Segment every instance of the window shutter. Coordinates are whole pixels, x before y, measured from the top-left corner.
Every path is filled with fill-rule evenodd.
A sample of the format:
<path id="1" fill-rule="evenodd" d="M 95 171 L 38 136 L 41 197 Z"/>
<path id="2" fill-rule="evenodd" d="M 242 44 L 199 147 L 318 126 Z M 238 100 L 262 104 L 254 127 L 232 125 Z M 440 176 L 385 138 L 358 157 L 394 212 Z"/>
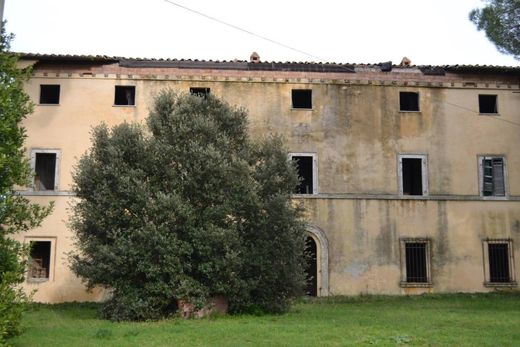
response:
<path id="1" fill-rule="evenodd" d="M 503 158 L 494 158 L 492 159 L 493 181 L 493 192 L 495 196 L 505 196 L 504 171 Z"/>
<path id="2" fill-rule="evenodd" d="M 485 196 L 489 196 L 493 195 L 493 168 L 492 159 L 483 158 L 482 160 L 483 164 L 482 163 L 483 169 L 483 186 L 482 188 L 484 197 Z"/>

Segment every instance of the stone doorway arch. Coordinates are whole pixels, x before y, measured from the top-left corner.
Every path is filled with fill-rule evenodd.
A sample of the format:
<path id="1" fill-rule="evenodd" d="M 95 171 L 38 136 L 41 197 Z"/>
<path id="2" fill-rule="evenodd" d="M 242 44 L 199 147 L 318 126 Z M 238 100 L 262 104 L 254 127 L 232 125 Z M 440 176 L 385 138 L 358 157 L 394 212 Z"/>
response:
<path id="1" fill-rule="evenodd" d="M 312 238 L 316 245 L 316 256 L 317 278 L 317 296 L 329 296 L 329 279 L 328 260 L 329 256 L 328 241 L 324 232 L 317 226 L 312 224 L 307 224 L 307 235 Z"/>

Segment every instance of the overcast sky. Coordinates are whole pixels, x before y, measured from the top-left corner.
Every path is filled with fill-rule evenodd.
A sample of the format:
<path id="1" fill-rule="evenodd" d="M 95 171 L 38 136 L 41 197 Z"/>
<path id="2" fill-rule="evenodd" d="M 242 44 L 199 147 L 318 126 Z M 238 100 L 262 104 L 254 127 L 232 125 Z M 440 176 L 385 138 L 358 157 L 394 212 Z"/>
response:
<path id="1" fill-rule="evenodd" d="M 520 62 L 498 52 L 492 43 L 467 19 L 470 9 L 484 5 L 480 0 L 321 0 L 261 0 L 257 1 L 235 0 L 175 0 L 171 1 L 310 54 L 310 56 L 247 34 L 161 0 L 5 0 L 4 19 L 8 20 L 7 29 L 17 35 L 11 47 L 14 51 L 36 53 L 109 55 L 131 57 L 221 60 L 248 59 L 253 50 L 258 52 L 262 61 L 323 61 L 343 63 L 376 63 L 390 60 L 397 64 L 405 55 L 416 65 L 477 64 L 519 66 Z"/>

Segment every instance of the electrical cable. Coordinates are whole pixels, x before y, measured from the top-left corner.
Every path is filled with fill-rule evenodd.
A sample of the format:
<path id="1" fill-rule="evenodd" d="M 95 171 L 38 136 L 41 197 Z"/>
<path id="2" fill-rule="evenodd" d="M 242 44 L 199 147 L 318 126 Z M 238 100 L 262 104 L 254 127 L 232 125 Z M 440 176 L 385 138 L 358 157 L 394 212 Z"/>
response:
<path id="1" fill-rule="evenodd" d="M 319 61 L 326 62 L 327 60 L 312 54 L 285 44 L 283 43 L 269 38 L 255 33 L 251 31 L 221 20 L 212 16 L 203 13 L 170 0 L 163 0 L 170 4 L 204 17 L 211 20 L 224 25 L 243 32 L 252 36 L 256 37 L 274 44 L 310 57 Z M 352 70 L 350 69 L 345 67 L 345 69 Z"/>

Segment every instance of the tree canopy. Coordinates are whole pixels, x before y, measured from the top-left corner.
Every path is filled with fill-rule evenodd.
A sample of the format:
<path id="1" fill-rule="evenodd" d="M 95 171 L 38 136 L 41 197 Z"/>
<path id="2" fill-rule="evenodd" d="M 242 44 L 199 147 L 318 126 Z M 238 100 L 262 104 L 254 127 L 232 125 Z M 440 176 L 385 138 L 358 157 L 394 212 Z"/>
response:
<path id="1" fill-rule="evenodd" d="M 473 9 L 469 15 L 470 20 L 477 26 L 478 30 L 484 30 L 489 40 L 494 43 L 500 52 L 513 55 L 516 59 L 520 60 L 520 1 L 516 0 L 485 0 L 486 6 L 482 8 Z"/>
<path id="2" fill-rule="evenodd" d="M 85 280 L 89 287 L 102 286 L 110 290 L 113 296 L 104 306 L 102 314 L 111 320 L 138 320 L 159 318 L 175 312 L 178 300 L 185 300 L 201 308 L 211 297 L 222 296 L 228 299 L 231 311 L 238 312 L 252 310 L 279 312 L 287 309 L 292 298 L 302 293 L 304 278 L 304 225 L 301 208 L 293 204 L 290 197 L 298 182 L 298 178 L 279 137 L 274 136 L 253 142 L 247 134 L 247 113 L 210 95 L 206 97 L 180 94 L 167 90 L 158 95 L 147 121 L 148 129 L 134 124 L 124 123 L 109 129 L 104 124 L 93 129 L 91 150 L 80 159 L 74 174 L 74 189 L 79 199 L 73 210 L 72 227 L 75 233 L 77 251 L 71 258 L 73 271 Z"/>
<path id="3" fill-rule="evenodd" d="M 28 186 L 32 175 L 24 149 L 25 131 L 21 124 L 22 120 L 31 112 L 32 107 L 28 97 L 23 89 L 23 83 L 27 78 L 30 71 L 17 68 L 18 58 L 13 54 L 9 53 L 9 47 L 12 36 L 4 33 L 5 25 L 2 25 L 0 36 L 0 346 L 8 337 L 19 333 L 19 323 L 22 311 L 22 305 L 27 299 L 22 290 L 16 286 L 24 280 L 25 264 L 24 259 L 27 253 L 27 248 L 10 237 L 15 233 L 28 230 L 37 227 L 46 215 L 50 213 L 51 206 L 45 207 L 30 203 L 26 198 L 16 194 L 14 186 Z"/>

